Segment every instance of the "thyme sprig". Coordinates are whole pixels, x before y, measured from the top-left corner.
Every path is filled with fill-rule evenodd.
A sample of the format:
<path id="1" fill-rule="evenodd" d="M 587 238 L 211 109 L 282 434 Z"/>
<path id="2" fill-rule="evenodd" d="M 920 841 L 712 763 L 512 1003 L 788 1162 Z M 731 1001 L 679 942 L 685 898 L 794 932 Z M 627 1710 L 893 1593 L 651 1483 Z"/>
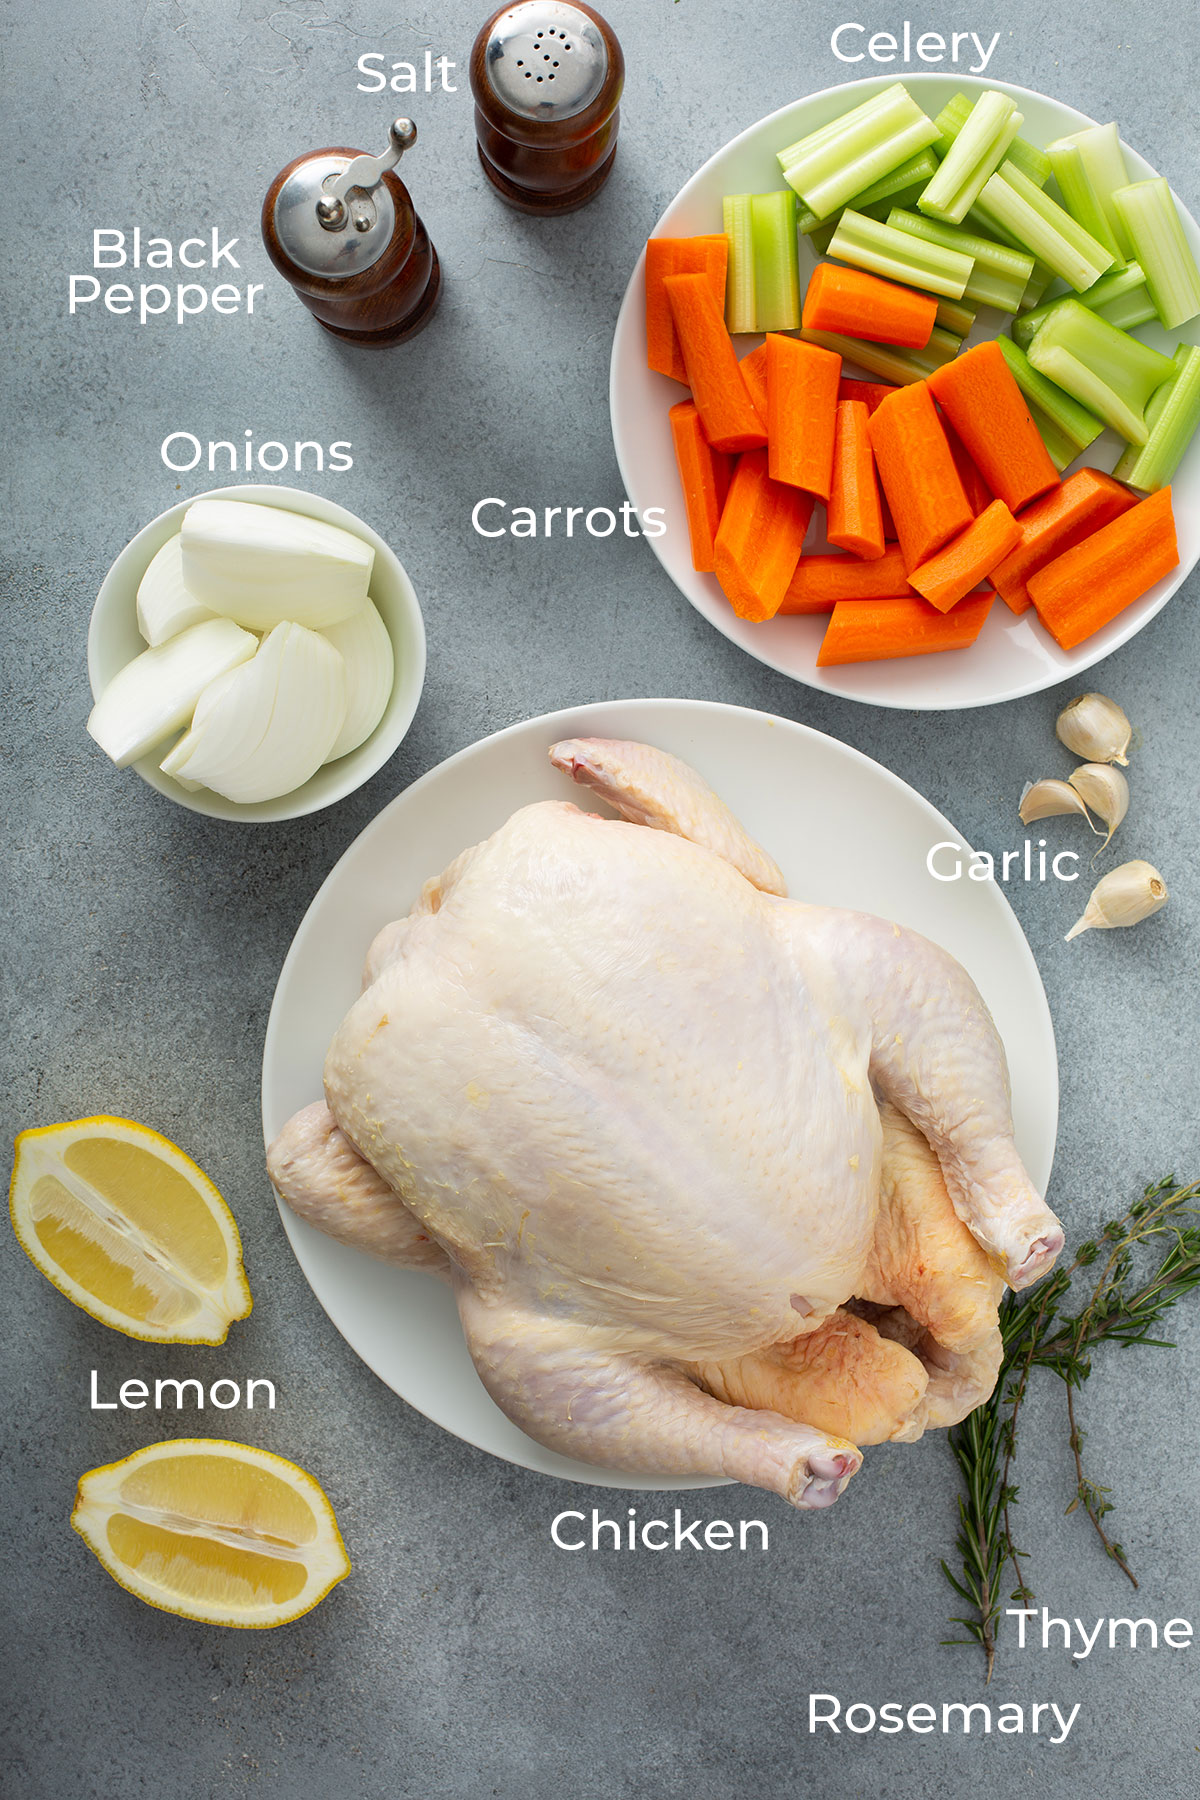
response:
<path id="1" fill-rule="evenodd" d="M 1077 1483 L 1067 1511 L 1084 1510 L 1106 1552 L 1136 1588 L 1137 1582 L 1123 1546 L 1109 1535 L 1104 1522 L 1115 1506 L 1109 1492 L 1086 1471 L 1083 1456 L 1084 1433 L 1077 1422 L 1076 1394 L 1092 1372 L 1092 1352 L 1102 1343 L 1172 1348 L 1172 1342 L 1156 1334 L 1165 1313 L 1200 1283 L 1200 1181 L 1181 1187 L 1172 1175 L 1151 1186 L 1120 1217 L 1107 1223 L 1096 1240 L 1080 1244 L 1073 1261 L 1024 1295 L 1008 1294 L 999 1312 L 1005 1353 L 993 1395 L 949 1433 L 963 1485 L 958 1501 L 957 1572 L 943 1559 L 943 1573 L 968 1610 L 952 1619 L 967 1634 L 944 1642 L 980 1645 L 991 1681 L 1007 1566 L 1017 1582 L 1010 1598 L 1025 1607 L 1034 1599 L 1021 1567 L 1027 1554 L 1014 1543 L 1012 1514 L 1020 1493 L 1012 1478 L 1017 1452 L 1017 1424 L 1034 1368 L 1050 1369 L 1064 1383 L 1070 1447 Z M 1063 1311 L 1080 1272 L 1099 1264 L 1101 1272 L 1079 1312 Z"/>

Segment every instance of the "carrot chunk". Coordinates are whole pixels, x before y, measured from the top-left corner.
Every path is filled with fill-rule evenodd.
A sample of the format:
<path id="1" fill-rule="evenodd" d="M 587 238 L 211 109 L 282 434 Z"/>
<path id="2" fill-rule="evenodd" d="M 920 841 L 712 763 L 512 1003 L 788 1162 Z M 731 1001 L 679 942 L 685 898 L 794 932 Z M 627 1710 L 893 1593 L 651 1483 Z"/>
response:
<path id="1" fill-rule="evenodd" d="M 697 571 L 710 572 L 714 569 L 715 538 L 732 476 L 732 457 L 711 448 L 704 436 L 695 404 L 689 400 L 671 407 L 669 414 L 673 442 L 683 490 L 689 529 L 693 566 Z"/>
<path id="2" fill-rule="evenodd" d="M 762 420 L 768 423 L 767 349 L 765 341 L 752 352 L 740 359 L 739 367 L 755 408 Z"/>
<path id="3" fill-rule="evenodd" d="M 647 359 L 649 367 L 682 383 L 687 383 L 686 368 L 664 283 L 668 275 L 703 273 L 708 280 L 718 307 L 723 308 L 726 281 L 729 241 L 723 234 L 685 238 L 651 238 L 647 243 L 645 268 Z"/>
<path id="4" fill-rule="evenodd" d="M 864 402 L 868 407 L 869 412 L 873 412 L 883 399 L 895 391 L 893 384 L 880 383 L 842 376 L 839 382 L 838 400 L 858 400 Z"/>
<path id="5" fill-rule="evenodd" d="M 852 336 L 860 339 L 912 348 L 926 347 L 935 323 L 938 303 L 935 298 L 854 268 L 842 268 L 830 263 L 820 263 L 814 271 L 805 294 L 801 324 L 807 329 Z"/>
<path id="6" fill-rule="evenodd" d="M 1020 540 L 1020 530 L 1004 501 L 996 500 L 963 531 L 908 576 L 910 586 L 941 611 L 947 612 L 966 596 Z"/>
<path id="7" fill-rule="evenodd" d="M 1136 497 L 1110 475 L 1090 468 L 1082 468 L 1025 510 L 1016 518 L 1022 536 L 1008 556 L 991 571 L 991 578 L 1002 599 L 1015 614 L 1022 614 L 1033 604 L 1027 583 L 1032 574 L 1136 504 Z"/>
<path id="8" fill-rule="evenodd" d="M 780 607 L 780 614 L 799 615 L 830 613 L 837 603 L 912 596 L 899 546 L 887 547 L 880 558 L 869 561 L 838 553 L 801 556 Z"/>
<path id="9" fill-rule="evenodd" d="M 881 482 L 891 510 L 906 566 L 914 569 L 972 522 L 972 514 L 927 382 L 921 381 L 897 389 L 878 405 L 869 422 L 869 433 Z"/>
<path id="10" fill-rule="evenodd" d="M 869 411 L 863 402 L 847 401 L 837 403 L 835 441 L 832 480 L 828 509 L 827 536 L 830 543 L 865 559 L 878 559 L 884 552 L 883 520 L 875 464 L 868 433 Z"/>
<path id="11" fill-rule="evenodd" d="M 943 417 L 942 425 L 969 504 L 976 517 L 990 506 L 993 497 L 982 478 L 977 467 L 949 421 Z"/>
<path id="12" fill-rule="evenodd" d="M 831 489 L 838 387 L 842 358 L 837 354 L 778 333 L 770 333 L 766 337 L 768 402 L 769 463 L 771 479 L 804 489 L 828 502 Z"/>
<path id="13" fill-rule="evenodd" d="M 976 464 L 989 490 L 1015 513 L 1059 483 L 1058 474 L 1027 408 L 1026 402 L 997 344 L 989 340 L 930 373 L 928 385 Z"/>
<path id="14" fill-rule="evenodd" d="M 742 618 L 759 622 L 772 618 L 779 609 L 801 553 L 814 502 L 810 493 L 770 479 L 766 450 L 756 449 L 744 454 L 738 461 L 716 535 L 714 557 L 715 573 L 735 612 Z"/>
<path id="15" fill-rule="evenodd" d="M 1170 486 L 1151 494 L 1031 575 L 1026 583 L 1041 620 L 1061 647 L 1071 649 L 1104 626 L 1178 564 L 1179 560 Z"/>
<path id="16" fill-rule="evenodd" d="M 942 613 L 921 598 L 886 598 L 870 601 L 843 601 L 836 603 L 816 660 L 819 667 L 966 648 L 977 640 L 995 596 L 990 590 L 969 597 L 949 613 Z"/>
<path id="17" fill-rule="evenodd" d="M 765 427 L 750 398 L 720 306 L 714 297 L 707 276 L 699 273 L 665 277 L 664 284 L 683 354 L 688 380 L 705 434 L 713 449 L 736 452 L 764 446 L 767 438 Z"/>

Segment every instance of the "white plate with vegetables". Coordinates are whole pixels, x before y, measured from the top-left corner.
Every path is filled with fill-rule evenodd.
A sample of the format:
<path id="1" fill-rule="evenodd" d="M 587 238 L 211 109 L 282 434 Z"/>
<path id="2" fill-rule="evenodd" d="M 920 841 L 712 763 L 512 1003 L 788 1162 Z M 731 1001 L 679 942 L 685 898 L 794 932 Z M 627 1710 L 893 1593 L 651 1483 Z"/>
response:
<path id="1" fill-rule="evenodd" d="M 550 767 L 548 747 L 565 736 L 596 735 L 638 739 L 668 750 L 695 767 L 780 865 L 796 898 L 879 913 L 921 931 L 959 958 L 978 984 L 995 1018 L 1010 1063 L 1017 1148 L 1042 1191 L 1049 1179 L 1057 1126 L 1057 1065 L 1052 1024 L 1038 969 L 1015 916 L 997 885 L 930 880 L 925 861 L 934 844 L 962 842 L 954 828 L 899 778 L 857 751 L 797 723 L 734 707 L 693 700 L 630 700 L 571 709 L 516 725 L 459 752 L 398 796 L 355 841 L 321 886 L 297 932 L 276 987 L 264 1048 L 262 1106 L 268 1144 L 297 1110 L 319 1098 L 328 1043 L 358 993 L 366 950 L 383 925 L 408 911 L 426 880 L 528 803 L 568 798 L 587 810 L 588 795 Z M 509 1462 L 571 1481 L 624 1488 L 703 1487 L 705 1481 L 638 1479 L 565 1458 L 527 1438 L 489 1399 L 470 1362 L 451 1295 L 434 1277 L 390 1266 L 326 1237 L 280 1206 L 284 1226 L 312 1291 L 346 1341 L 395 1393 L 454 1435 Z"/>
<path id="2" fill-rule="evenodd" d="M 611 360 L 610 404 L 616 454 L 628 495 L 637 508 L 664 507 L 668 529 L 651 546 L 680 591 L 718 630 L 762 662 L 810 686 L 875 704 L 922 710 L 959 708 L 995 703 L 1047 688 L 1090 667 L 1132 637 L 1160 611 L 1200 558 L 1200 437 L 1185 451 L 1172 479 L 1178 565 L 1072 650 L 1059 648 L 1031 611 L 1018 616 L 996 600 L 975 643 L 946 654 L 925 654 L 818 667 L 825 617 L 778 616 L 759 623 L 736 616 L 714 574 L 695 570 L 669 423 L 669 408 L 689 395 L 679 383 L 647 367 L 645 254 L 632 275 L 619 316 Z M 824 90 L 761 120 L 718 152 L 678 193 L 650 235 L 675 238 L 722 233 L 724 196 L 783 190 L 779 152 L 896 85 L 894 78 L 882 77 Z M 915 75 L 902 84 L 932 119 L 959 93 L 974 102 L 990 90 L 1009 97 L 1020 111 L 1019 138 L 1038 148 L 1089 128 L 1095 123 L 1057 100 L 1012 86 L 964 76 Z M 1133 328 L 1137 340 L 1164 354 L 1200 342 L 1199 319 L 1166 331 L 1156 320 Z M 1002 310 L 983 304 L 963 340 L 963 350 L 1010 332 L 1012 323 Z M 1126 445 L 1106 427 L 1075 464 L 1111 471 Z M 1134 149 L 1122 146 L 1129 183 L 1147 181 L 1156 174 Z M 1191 252 L 1200 257 L 1200 231 L 1180 202 L 1178 215 Z M 799 274 L 802 289 L 816 260 L 811 243 L 802 235 Z M 845 375 L 885 382 L 884 372 L 845 359 Z M 819 508 L 804 553 L 827 550 Z M 734 336 L 739 358 L 753 349 L 760 336 Z M 1061 280 L 1048 287 L 1048 300 L 1071 291 Z M 981 231 L 973 213 L 966 226 Z"/>
<path id="3" fill-rule="evenodd" d="M 147 525 L 120 553 L 99 590 L 88 633 L 88 671 L 95 700 L 87 729 L 118 767 L 130 766 L 156 790 L 189 809 L 239 822 L 267 822 L 303 816 L 346 796 L 376 772 L 398 747 L 415 713 L 424 680 L 425 640 L 420 608 L 407 573 L 384 540 L 345 508 L 316 495 L 285 487 L 250 485 L 224 488 L 178 504 Z"/>

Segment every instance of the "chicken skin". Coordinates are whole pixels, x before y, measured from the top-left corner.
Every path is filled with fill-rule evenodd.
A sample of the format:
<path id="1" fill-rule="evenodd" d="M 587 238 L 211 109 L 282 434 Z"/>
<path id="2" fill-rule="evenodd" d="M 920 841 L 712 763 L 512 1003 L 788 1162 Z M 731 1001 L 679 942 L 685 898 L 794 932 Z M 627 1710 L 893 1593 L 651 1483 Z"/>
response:
<path id="1" fill-rule="evenodd" d="M 267 1165 L 278 1193 L 302 1216 L 340 1240 L 451 1282 L 474 1365 L 497 1404 L 529 1434 L 557 1451 L 626 1472 L 726 1476 L 775 1491 L 802 1509 L 829 1505 L 861 1465 L 860 1446 L 955 1422 L 992 1390 L 1000 1358 L 997 1305 L 1004 1283 L 1022 1288 L 1050 1268 L 1064 1239 L 1015 1153 L 1003 1050 L 978 990 L 947 952 L 883 919 L 786 900 L 779 870 L 691 769 L 644 744 L 575 739 L 551 749 L 554 765 L 624 815 L 604 820 L 562 801 L 527 806 L 428 885 L 408 916 L 385 928 L 369 951 L 363 991 L 334 1037 L 325 1062 L 325 1100 L 295 1115 L 270 1148 Z"/>

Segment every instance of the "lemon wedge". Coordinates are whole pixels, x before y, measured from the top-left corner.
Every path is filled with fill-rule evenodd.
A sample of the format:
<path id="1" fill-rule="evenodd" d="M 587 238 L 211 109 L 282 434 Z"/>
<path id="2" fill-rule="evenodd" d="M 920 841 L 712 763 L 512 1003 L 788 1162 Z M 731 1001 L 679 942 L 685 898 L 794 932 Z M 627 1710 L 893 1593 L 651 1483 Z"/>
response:
<path id="1" fill-rule="evenodd" d="M 102 1322 L 130 1336 L 157 1342 L 221 1343 L 231 1322 L 250 1313 L 252 1301 L 242 1266 L 240 1238 L 233 1216 L 213 1183 L 178 1147 L 146 1126 L 113 1117 L 99 1116 L 26 1131 L 18 1135 L 9 1206 L 17 1238 L 33 1262 L 68 1298 Z"/>
<path id="2" fill-rule="evenodd" d="M 351 1569 L 330 1503 L 319 1484 L 303 1470 L 277 1454 L 215 1439 L 181 1439 L 147 1446 L 124 1460 L 90 1470 L 80 1481 L 71 1523 L 117 1583 L 148 1604 L 190 1619 L 241 1628 L 269 1628 L 288 1623 L 312 1609 Z"/>

